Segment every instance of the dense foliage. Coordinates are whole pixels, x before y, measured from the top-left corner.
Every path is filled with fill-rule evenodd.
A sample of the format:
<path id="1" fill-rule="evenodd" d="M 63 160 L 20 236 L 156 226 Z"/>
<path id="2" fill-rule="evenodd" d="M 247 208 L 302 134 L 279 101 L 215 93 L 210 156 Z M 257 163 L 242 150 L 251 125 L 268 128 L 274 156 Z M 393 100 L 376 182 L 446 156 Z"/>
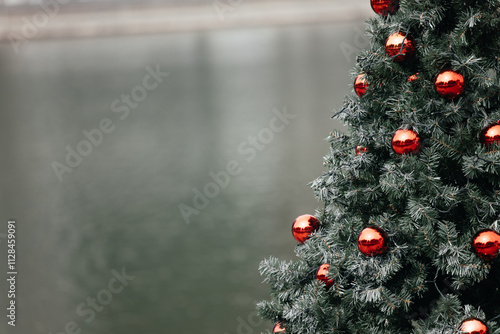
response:
<path id="1" fill-rule="evenodd" d="M 486 320 L 491 333 L 500 333 L 500 324 L 494 321 L 500 314 L 500 260 L 484 261 L 471 250 L 471 240 L 476 232 L 484 228 L 500 229 L 496 222 L 500 215 L 500 147 L 489 148 L 479 142 L 479 134 L 487 125 L 500 120 L 500 0 L 401 0 L 399 10 L 394 15 L 374 17 L 368 21 L 367 33 L 371 35 L 371 48 L 360 53 L 353 76 L 365 72 L 369 85 L 366 95 L 347 97 L 343 107 L 334 114 L 349 126 L 349 133 L 332 132 L 328 138 L 332 150 L 325 158 L 326 172 L 312 183 L 316 196 L 325 206 L 315 212 L 322 227 L 303 244 L 296 247 L 297 261 L 286 262 L 271 258 L 262 262 L 260 269 L 271 289 L 271 300 L 257 304 L 261 316 L 274 322 L 281 322 L 288 333 L 298 334 L 317 333 L 457 333 L 462 320 L 472 316 Z M 362 229 L 373 225 L 381 227 L 389 236 L 389 250 L 382 255 L 369 258 L 359 252 L 356 239 Z M 396 62 L 386 55 L 384 48 L 387 36 L 399 30 L 413 37 L 417 46 L 415 56 L 403 62 Z M 437 73 L 449 69 L 464 75 L 466 86 L 462 95 L 452 100 L 440 97 L 433 86 Z M 397 155 L 391 148 L 391 138 L 397 129 L 412 129 L 420 135 L 422 146 L 418 154 Z M 316 271 L 323 262 L 329 264 L 329 276 L 334 282 L 330 289 L 315 278 Z M 356 154 L 354 148 L 359 145 L 369 148 L 367 153 Z M 418 79 L 408 83 L 408 77 L 418 73 Z"/>

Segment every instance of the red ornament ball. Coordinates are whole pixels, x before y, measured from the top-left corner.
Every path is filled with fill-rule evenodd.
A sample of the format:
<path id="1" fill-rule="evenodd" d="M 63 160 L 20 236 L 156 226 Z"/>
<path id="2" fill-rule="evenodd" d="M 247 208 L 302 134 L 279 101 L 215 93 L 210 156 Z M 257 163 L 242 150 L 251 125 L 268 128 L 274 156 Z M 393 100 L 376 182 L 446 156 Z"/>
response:
<path id="1" fill-rule="evenodd" d="M 408 77 L 407 82 L 413 83 L 414 82 L 418 79 L 418 77 L 419 73 L 416 73 Z"/>
<path id="2" fill-rule="evenodd" d="M 485 323 L 482 321 L 478 319 L 474 318 L 469 318 L 462 321 L 459 329 L 460 333 L 469 334 L 489 334 L 489 330 Z"/>
<path id="3" fill-rule="evenodd" d="M 440 96 L 444 98 L 451 99 L 455 98 L 460 95 L 464 91 L 465 87 L 465 81 L 463 76 L 459 73 L 450 70 L 446 70 L 441 72 L 436 76 L 435 83 L 435 88 L 437 92 Z"/>
<path id="4" fill-rule="evenodd" d="M 369 85 L 368 80 L 367 82 L 366 75 L 364 74 L 360 74 L 356 76 L 354 83 L 354 89 L 356 93 L 359 97 L 361 97 L 366 94 L 367 89 Z"/>
<path id="5" fill-rule="evenodd" d="M 391 57 L 397 62 L 401 62 L 406 60 L 412 57 L 416 50 L 416 44 L 413 38 L 409 34 L 408 36 L 403 32 L 395 32 L 388 37 L 386 41 L 385 48 L 387 55 Z"/>
<path id="6" fill-rule="evenodd" d="M 357 155 L 363 155 L 361 154 L 366 153 L 370 150 L 366 147 L 360 146 L 356 146 L 355 151 Z"/>
<path id="7" fill-rule="evenodd" d="M 500 121 L 497 121 L 497 122 L 490 124 L 481 131 L 479 136 L 480 142 L 484 145 L 489 149 L 490 149 L 495 145 L 500 143 Z"/>
<path id="8" fill-rule="evenodd" d="M 386 16 L 389 14 L 394 14 L 398 11 L 399 7 L 399 0 L 371 0 L 371 6 L 375 13 L 376 13 L 382 16 Z"/>
<path id="9" fill-rule="evenodd" d="M 317 271 L 316 276 L 317 279 L 322 282 L 325 283 L 326 287 L 326 288 L 330 288 L 333 284 L 333 279 L 330 279 L 328 276 L 329 268 L 329 264 L 322 264 Z"/>
<path id="10" fill-rule="evenodd" d="M 374 256 L 383 254 L 387 250 L 388 246 L 388 237 L 384 230 L 378 227 L 374 226 L 373 227 L 369 227 L 362 230 L 358 237 L 357 243 L 359 249 L 364 255 L 369 256 Z"/>
<path id="11" fill-rule="evenodd" d="M 276 323 L 273 329 L 273 333 L 284 333 L 286 332 L 284 327 L 282 327 L 282 323 L 281 322 L 277 322 L 279 323 Z"/>
<path id="12" fill-rule="evenodd" d="M 487 261 L 492 260 L 497 257 L 500 249 L 500 235 L 495 231 L 491 229 L 485 229 L 475 233 L 477 234 L 473 237 L 472 246 L 473 250 L 478 256 Z"/>
<path id="13" fill-rule="evenodd" d="M 292 233 L 295 239 L 301 244 L 302 244 L 308 239 L 311 234 L 319 229 L 320 225 L 319 220 L 315 217 L 311 215 L 305 214 L 307 215 L 302 215 L 296 218 L 292 225 Z"/>
<path id="14" fill-rule="evenodd" d="M 402 129 L 398 129 L 394 134 L 392 140 L 392 147 L 395 153 L 399 155 L 406 154 L 415 154 L 419 151 L 421 146 L 420 139 L 419 135 L 415 131 L 408 129 L 406 130 Z"/>

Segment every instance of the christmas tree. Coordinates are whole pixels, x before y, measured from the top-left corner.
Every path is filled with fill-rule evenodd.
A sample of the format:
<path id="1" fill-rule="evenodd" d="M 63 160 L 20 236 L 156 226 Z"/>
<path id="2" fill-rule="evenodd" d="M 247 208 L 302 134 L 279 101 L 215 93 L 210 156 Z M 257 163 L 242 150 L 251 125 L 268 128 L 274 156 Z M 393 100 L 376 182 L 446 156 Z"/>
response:
<path id="1" fill-rule="evenodd" d="M 366 22 L 372 45 L 358 56 L 355 68 L 354 93 L 334 115 L 349 125 L 349 133 L 332 132 L 328 138 L 331 149 L 324 162 L 326 172 L 311 184 L 316 196 L 323 204 L 314 215 L 302 215 L 293 222 L 292 231 L 297 242 L 295 261 L 285 262 L 272 257 L 261 263 L 260 270 L 271 289 L 271 299 L 257 304 L 260 315 L 276 324 L 272 332 L 297 334 L 316 333 L 427 333 L 500 333 L 500 261 L 497 257 L 500 247 L 500 141 L 500 0 L 371 0 L 371 6 L 378 15 Z"/>

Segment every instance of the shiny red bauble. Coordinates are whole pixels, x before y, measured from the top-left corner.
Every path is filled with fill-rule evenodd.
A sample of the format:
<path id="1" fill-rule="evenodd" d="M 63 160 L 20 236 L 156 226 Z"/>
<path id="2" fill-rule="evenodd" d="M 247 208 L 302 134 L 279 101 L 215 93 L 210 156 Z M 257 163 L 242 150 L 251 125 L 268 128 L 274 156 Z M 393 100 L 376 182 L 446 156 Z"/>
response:
<path id="1" fill-rule="evenodd" d="M 333 279 L 328 278 L 329 266 L 330 268 L 329 264 L 322 264 L 317 271 L 316 276 L 317 279 L 322 282 L 325 283 L 326 287 L 326 288 L 330 288 L 333 284 Z"/>
<path id="2" fill-rule="evenodd" d="M 451 99 L 458 97 L 464 91 L 465 87 L 465 81 L 463 76 L 459 73 L 450 70 L 446 70 L 441 72 L 436 76 L 435 83 L 435 88 L 437 92 L 440 96 L 444 98 Z"/>
<path id="3" fill-rule="evenodd" d="M 413 56 L 416 50 L 416 44 L 413 38 L 409 34 L 408 36 L 403 32 L 395 32 L 388 37 L 385 44 L 385 50 L 388 56 L 392 57 L 397 62 L 401 62 L 406 60 Z"/>
<path id="4" fill-rule="evenodd" d="M 305 214 L 307 215 L 302 215 L 296 218 L 292 225 L 292 233 L 295 239 L 301 244 L 302 244 L 308 239 L 311 234 L 319 229 L 320 225 L 319 220 L 315 217 L 311 215 Z"/>
<path id="5" fill-rule="evenodd" d="M 467 334 L 489 334 L 489 330 L 485 323 L 482 321 L 478 319 L 474 318 L 469 318 L 462 321 L 459 330 L 460 333 Z"/>
<path id="6" fill-rule="evenodd" d="M 494 148 L 492 147 L 500 143 L 500 121 L 497 121 L 497 122 L 490 124 L 486 127 L 480 132 L 479 137 L 480 142 L 484 145 L 489 149 Z"/>
<path id="7" fill-rule="evenodd" d="M 370 0 L 371 6 L 375 13 L 376 13 L 382 16 L 386 16 L 389 14 L 394 14 L 398 11 L 399 7 L 399 0 Z"/>
<path id="8" fill-rule="evenodd" d="M 277 322 L 279 323 L 276 323 L 273 329 L 273 333 L 284 333 L 286 332 L 284 327 L 282 327 L 282 323 L 281 322 Z"/>
<path id="9" fill-rule="evenodd" d="M 356 76 L 354 83 L 354 89 L 356 93 L 359 97 L 361 97 L 366 94 L 367 89 L 369 85 L 368 80 L 367 82 L 366 75 L 364 74 L 360 74 Z"/>
<path id="10" fill-rule="evenodd" d="M 358 237 L 357 242 L 359 250 L 366 256 L 374 256 L 383 254 L 387 250 L 388 246 L 388 237 L 384 230 L 378 227 L 374 226 L 373 227 L 369 227 L 362 230 Z"/>
<path id="11" fill-rule="evenodd" d="M 413 82 L 417 81 L 419 73 L 416 73 L 408 77 L 407 82 L 413 83 Z"/>
<path id="12" fill-rule="evenodd" d="M 416 154 L 420 150 L 421 144 L 419 135 L 414 131 L 410 129 L 405 130 L 403 129 L 398 129 L 394 134 L 392 140 L 392 147 L 395 153 L 399 155 L 406 154 Z"/>
<path id="13" fill-rule="evenodd" d="M 356 146 L 355 151 L 357 155 L 363 155 L 361 154 L 366 153 L 370 150 L 366 147 L 360 146 Z"/>
<path id="14" fill-rule="evenodd" d="M 472 241 L 472 246 L 473 250 L 478 256 L 487 261 L 492 260 L 497 257 L 500 249 L 500 235 L 495 231 L 491 229 L 485 229 L 476 233 Z"/>

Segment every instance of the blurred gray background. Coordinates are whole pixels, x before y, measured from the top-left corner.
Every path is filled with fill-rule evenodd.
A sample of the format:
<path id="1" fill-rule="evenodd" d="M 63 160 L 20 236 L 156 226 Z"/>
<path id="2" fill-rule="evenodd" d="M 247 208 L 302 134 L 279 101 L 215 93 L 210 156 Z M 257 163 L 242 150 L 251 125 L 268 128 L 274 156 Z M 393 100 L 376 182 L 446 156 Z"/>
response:
<path id="1" fill-rule="evenodd" d="M 220 1 L 233 9 L 221 13 L 213 1 L 74 1 L 60 6 L 51 15 L 49 2 L 4 0 L 1 6 L 0 43 L 0 158 L 1 185 L 0 270 L 6 274 L 6 219 L 16 219 L 18 244 L 17 327 L 7 326 L 5 312 L 1 312 L 0 333 L 119 333 L 123 334 L 156 333 L 252 334 L 272 329 L 272 325 L 255 317 L 255 302 L 269 297 L 269 290 L 258 273 L 259 261 L 272 255 L 284 259 L 293 259 L 296 244 L 289 230 L 295 217 L 322 207 L 307 184 L 323 172 L 322 158 L 330 149 L 324 139 L 331 130 L 343 127 L 329 117 L 351 91 L 351 71 L 357 53 L 369 43 L 363 35 L 364 19 L 372 15 L 368 1 Z M 213 181 L 210 173 L 225 171 L 229 161 L 236 161 L 241 169 L 186 223 L 178 205 L 192 206 L 195 194 Z M 86 148 L 84 131 L 98 129 L 103 119 L 108 119 L 114 130 L 102 136 L 102 142 Z M 53 162 L 66 165 L 68 150 L 88 149 L 77 166 L 57 177 Z M 146 75 L 157 68 L 169 74 L 152 90 L 143 90 Z M 296 115 L 279 131 L 268 131 L 276 111 Z M 123 286 L 112 278 L 123 271 L 130 277 Z M 6 281 L 1 280 L 2 309 L 6 307 Z"/>

